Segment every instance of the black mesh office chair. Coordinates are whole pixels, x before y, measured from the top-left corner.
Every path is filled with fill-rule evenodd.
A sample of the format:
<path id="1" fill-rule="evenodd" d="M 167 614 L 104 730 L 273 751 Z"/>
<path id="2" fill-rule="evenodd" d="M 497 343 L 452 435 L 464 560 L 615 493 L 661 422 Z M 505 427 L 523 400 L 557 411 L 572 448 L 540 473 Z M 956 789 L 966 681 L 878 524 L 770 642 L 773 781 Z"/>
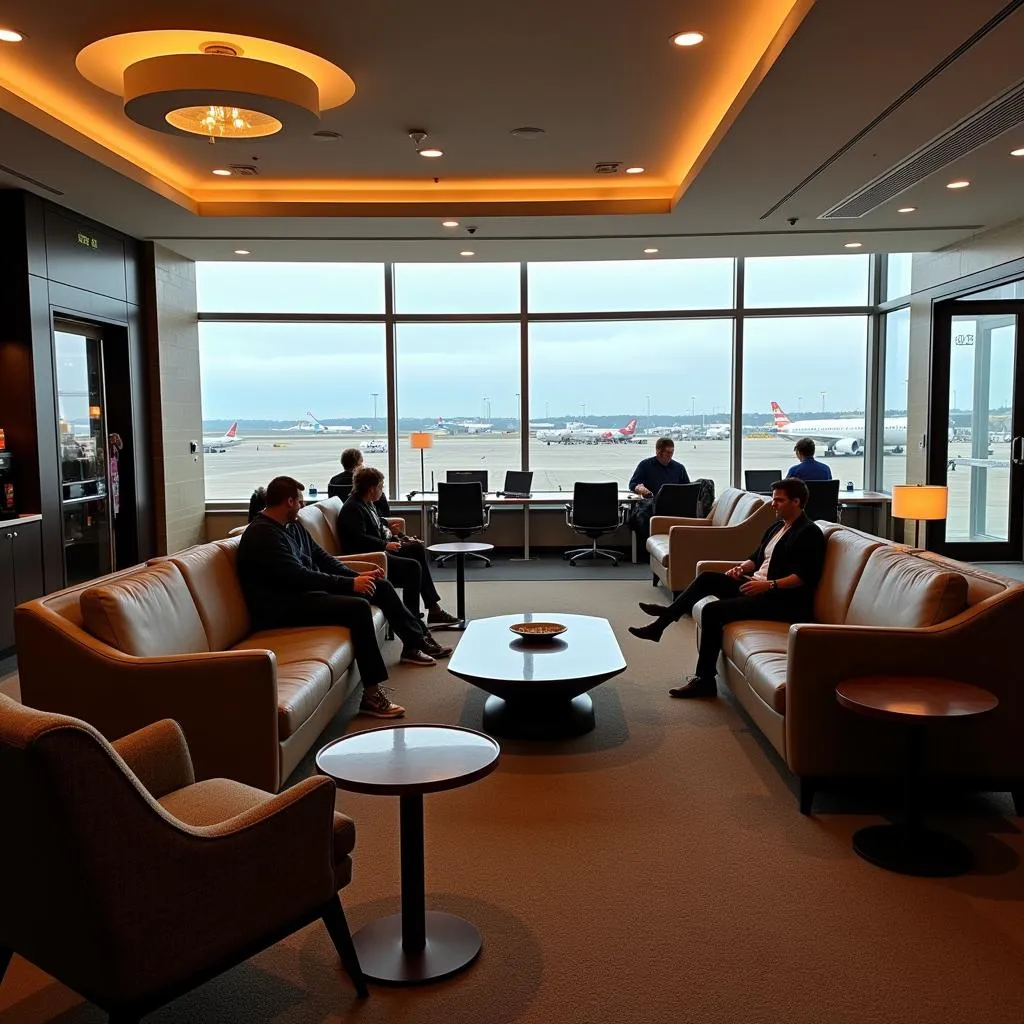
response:
<path id="1" fill-rule="evenodd" d="M 821 480 L 819 481 L 805 481 L 809 494 L 806 513 L 811 520 L 824 520 L 839 523 L 839 480 Z"/>
<path id="2" fill-rule="evenodd" d="M 433 526 L 440 532 L 452 534 L 460 540 L 467 540 L 471 535 L 482 532 L 490 526 L 490 505 L 484 504 L 482 485 L 478 482 L 452 483 L 438 482 L 438 500 L 431 513 Z M 476 559 L 490 566 L 491 560 L 479 553 L 467 553 L 467 559 Z M 436 564 L 443 565 L 455 555 L 443 555 L 437 559 Z"/>
<path id="3" fill-rule="evenodd" d="M 654 501 L 652 516 L 697 517 L 697 504 L 701 485 L 696 483 L 689 484 L 664 484 L 658 491 Z"/>
<path id="4" fill-rule="evenodd" d="M 590 483 L 577 482 L 574 486 L 573 503 L 565 505 L 566 523 L 571 529 L 592 539 L 592 546 L 588 548 L 573 549 L 564 553 L 563 557 L 574 566 L 579 559 L 594 560 L 605 558 L 611 560 L 614 566 L 618 564 L 619 554 L 597 547 L 597 538 L 614 532 L 624 523 L 625 509 L 618 498 L 618 484 L 614 482 Z"/>

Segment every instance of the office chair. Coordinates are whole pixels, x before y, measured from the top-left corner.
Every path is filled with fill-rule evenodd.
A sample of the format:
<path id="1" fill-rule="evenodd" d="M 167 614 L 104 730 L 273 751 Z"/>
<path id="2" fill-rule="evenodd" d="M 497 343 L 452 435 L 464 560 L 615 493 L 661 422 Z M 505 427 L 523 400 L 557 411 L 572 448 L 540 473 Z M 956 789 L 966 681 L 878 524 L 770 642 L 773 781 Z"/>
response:
<path id="1" fill-rule="evenodd" d="M 335 483 L 331 482 L 328 486 L 328 498 L 338 497 L 344 503 L 350 495 L 353 487 L 352 483 Z"/>
<path id="2" fill-rule="evenodd" d="M 438 501 L 431 511 L 432 524 L 439 532 L 452 534 L 460 540 L 467 540 L 471 535 L 483 532 L 490 526 L 490 505 L 483 503 L 483 490 L 479 482 L 464 482 L 455 483 L 439 482 L 437 486 L 438 492 Z M 486 556 L 470 552 L 466 558 L 479 560 L 489 567 L 492 563 Z M 441 566 L 455 555 L 441 555 L 434 564 Z"/>
<path id="3" fill-rule="evenodd" d="M 697 504 L 701 485 L 697 483 L 687 484 L 664 484 L 658 491 L 654 501 L 652 515 L 696 518 L 697 514 Z"/>
<path id="4" fill-rule="evenodd" d="M 571 529 L 592 539 L 592 546 L 588 548 L 573 549 L 564 553 L 563 557 L 574 566 L 579 559 L 594 560 L 601 558 L 610 559 L 614 566 L 618 564 L 619 554 L 597 547 L 597 538 L 614 532 L 624 523 L 625 509 L 618 498 L 618 484 L 614 482 L 590 483 L 577 482 L 574 486 L 573 503 L 565 505 L 566 523 Z"/>
<path id="5" fill-rule="evenodd" d="M 834 480 L 804 481 L 810 494 L 805 512 L 811 520 L 823 520 L 839 523 L 839 479 Z"/>

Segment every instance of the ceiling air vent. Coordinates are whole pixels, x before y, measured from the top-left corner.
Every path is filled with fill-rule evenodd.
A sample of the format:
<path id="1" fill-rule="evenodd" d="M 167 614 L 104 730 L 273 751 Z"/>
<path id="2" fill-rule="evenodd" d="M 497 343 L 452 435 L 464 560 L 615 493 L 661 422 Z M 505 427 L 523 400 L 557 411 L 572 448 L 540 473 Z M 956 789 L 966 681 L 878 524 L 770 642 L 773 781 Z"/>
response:
<path id="1" fill-rule="evenodd" d="M 616 174 L 621 166 L 621 162 L 599 162 L 594 165 L 595 174 Z"/>
<path id="2" fill-rule="evenodd" d="M 936 172 L 995 139 L 1024 121 L 1024 80 L 991 101 L 819 216 L 822 220 L 860 218 Z"/>
<path id="3" fill-rule="evenodd" d="M 229 168 L 233 176 L 244 177 L 254 177 L 258 175 L 258 170 L 255 165 L 229 164 Z"/>

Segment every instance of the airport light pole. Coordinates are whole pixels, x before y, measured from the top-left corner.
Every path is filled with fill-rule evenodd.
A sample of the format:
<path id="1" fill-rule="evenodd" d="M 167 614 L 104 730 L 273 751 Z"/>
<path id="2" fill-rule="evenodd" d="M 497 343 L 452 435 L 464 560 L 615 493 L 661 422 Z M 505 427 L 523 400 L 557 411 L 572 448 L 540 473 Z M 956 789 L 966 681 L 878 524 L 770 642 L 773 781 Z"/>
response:
<path id="1" fill-rule="evenodd" d="M 651 396 L 647 394 L 646 399 L 646 415 L 649 420 L 651 413 Z"/>
<path id="2" fill-rule="evenodd" d="M 377 401 L 380 393 L 370 393 L 373 400 L 373 428 L 376 429 L 377 425 Z"/>
<path id="3" fill-rule="evenodd" d="M 825 401 L 827 392 L 823 390 L 820 392 L 822 401 L 822 414 L 825 410 Z"/>
<path id="4" fill-rule="evenodd" d="M 585 421 L 586 417 L 586 403 L 582 401 L 581 405 L 582 413 L 582 417 Z"/>
<path id="5" fill-rule="evenodd" d="M 514 393 L 515 405 L 515 410 L 514 417 L 516 424 L 519 424 L 521 420 L 521 411 L 520 404 L 521 398 L 520 393 Z"/>
<path id="6" fill-rule="evenodd" d="M 695 420 L 695 396 L 691 394 L 691 420 Z"/>
<path id="7" fill-rule="evenodd" d="M 798 407 L 797 405 L 798 416 L 802 413 L 802 396 L 797 395 L 797 397 Z"/>

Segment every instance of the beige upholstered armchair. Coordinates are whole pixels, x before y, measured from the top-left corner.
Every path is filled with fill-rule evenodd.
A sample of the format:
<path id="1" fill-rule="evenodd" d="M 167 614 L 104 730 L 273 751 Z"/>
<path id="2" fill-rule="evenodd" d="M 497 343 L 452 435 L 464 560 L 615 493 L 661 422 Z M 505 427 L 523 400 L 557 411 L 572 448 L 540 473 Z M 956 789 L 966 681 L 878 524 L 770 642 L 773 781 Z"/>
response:
<path id="1" fill-rule="evenodd" d="M 652 572 L 652 582 L 656 587 L 660 580 L 676 595 L 684 589 L 695 579 L 697 560 L 728 560 L 734 563 L 747 557 L 757 548 L 763 534 L 776 519 L 771 504 L 764 497 L 734 488 L 726 488 L 720 493 L 707 517 L 693 518 L 654 516 L 651 520 L 647 544 Z"/>
<path id="2" fill-rule="evenodd" d="M 335 788 L 325 777 L 305 780 L 277 797 L 237 782 L 213 778 L 195 785 L 187 746 L 179 726 L 165 719 L 110 744 L 85 722 L 28 708 L 0 695 L 0 814 L 5 834 L 0 850 L 0 979 L 15 952 L 103 1008 L 113 1021 L 130 1022 L 321 917 L 360 996 L 367 990 L 337 891 L 350 881 L 354 824 L 334 810 Z"/>

